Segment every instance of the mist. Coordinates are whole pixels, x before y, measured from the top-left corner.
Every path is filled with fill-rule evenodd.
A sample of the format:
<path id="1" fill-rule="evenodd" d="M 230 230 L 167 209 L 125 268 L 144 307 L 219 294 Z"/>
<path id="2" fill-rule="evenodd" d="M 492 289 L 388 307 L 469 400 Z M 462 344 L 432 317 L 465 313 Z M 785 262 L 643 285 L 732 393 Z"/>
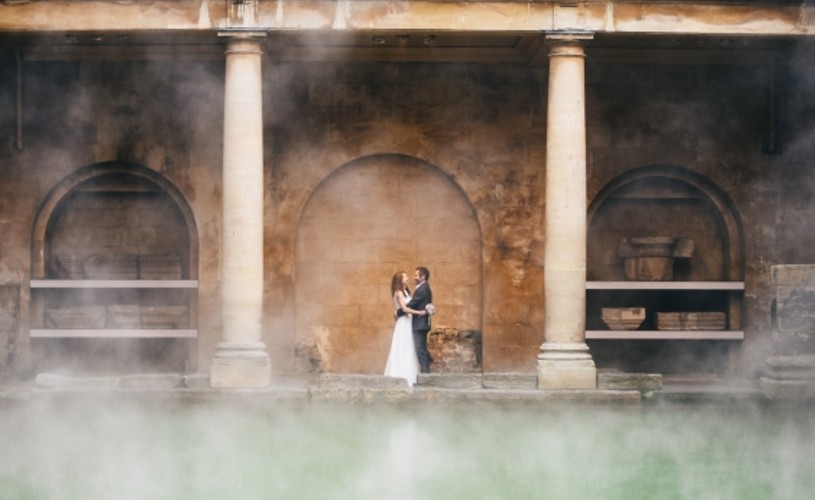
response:
<path id="1" fill-rule="evenodd" d="M 27 399 L 3 399 L 0 415 L 0 445 L 4 451 L 0 466 L 0 486 L 5 498 L 135 498 L 398 498 L 402 499 L 515 498 L 603 499 L 806 498 L 815 484 L 808 468 L 815 458 L 815 424 L 806 410 L 738 402 L 716 404 L 623 406 L 547 405 L 509 408 L 487 405 L 455 405 L 337 406 L 327 403 L 297 404 L 246 396 L 181 400 L 154 395 L 75 393 L 38 393 Z"/>

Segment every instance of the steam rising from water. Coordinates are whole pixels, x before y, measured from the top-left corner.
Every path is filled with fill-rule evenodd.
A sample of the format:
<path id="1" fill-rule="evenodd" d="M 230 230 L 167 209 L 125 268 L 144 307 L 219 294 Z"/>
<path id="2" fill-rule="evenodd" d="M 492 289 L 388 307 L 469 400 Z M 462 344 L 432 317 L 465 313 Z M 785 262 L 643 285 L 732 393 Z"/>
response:
<path id="1" fill-rule="evenodd" d="M 401 498 L 549 498 L 602 499 L 805 498 L 815 487 L 809 468 L 815 457 L 813 420 L 805 413 L 742 407 L 651 407 L 647 408 L 561 407 L 500 409 L 480 407 L 337 407 L 329 405 L 242 407 L 233 400 L 203 404 L 143 398 L 137 401 L 73 394 L 65 398 L 41 398 L 4 404 L 0 414 L 0 488 L 5 498 L 173 498 Z"/>

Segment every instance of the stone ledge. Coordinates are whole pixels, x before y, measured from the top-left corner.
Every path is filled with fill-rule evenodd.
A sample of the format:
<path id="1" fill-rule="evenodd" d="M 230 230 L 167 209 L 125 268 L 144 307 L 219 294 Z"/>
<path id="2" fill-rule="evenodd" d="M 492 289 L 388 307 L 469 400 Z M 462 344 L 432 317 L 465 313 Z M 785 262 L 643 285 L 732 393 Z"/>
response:
<path id="1" fill-rule="evenodd" d="M 773 399 L 807 400 L 811 400 L 815 399 L 815 380 L 780 380 L 768 377 L 764 377 L 760 379 L 760 386 L 763 394 L 767 397 Z"/>
<path id="2" fill-rule="evenodd" d="M 663 378 L 661 374 L 633 373 L 610 371 L 598 371 L 597 378 L 599 390 L 633 390 L 644 391 L 661 390 L 663 387 Z"/>
<path id="3" fill-rule="evenodd" d="M 335 388 L 340 389 L 378 388 L 379 389 L 409 389 L 410 387 L 405 379 L 380 375 L 350 374 L 322 373 L 317 378 L 314 383 L 315 387 L 323 389 Z"/>
<path id="4" fill-rule="evenodd" d="M 483 386 L 488 389 L 526 389 L 531 390 L 537 388 L 537 375 L 533 373 L 528 374 L 518 373 L 483 373 Z"/>
<path id="5" fill-rule="evenodd" d="M 49 373 L 38 373 L 35 377 L 34 382 L 35 386 L 43 388 L 64 389 L 82 389 L 105 390 L 111 390 L 119 388 L 119 377 L 111 376 L 77 377 L 59 374 Z"/>
<path id="6" fill-rule="evenodd" d="M 436 387 L 437 388 L 464 389 L 480 389 L 483 387 L 482 382 L 482 375 L 479 373 L 428 373 L 424 374 L 419 374 L 417 386 L 424 388 Z"/>
<path id="7" fill-rule="evenodd" d="M 387 403 L 393 403 L 408 402 L 412 400 L 413 393 L 404 379 L 401 379 L 405 384 L 404 388 L 384 388 L 362 387 L 353 388 L 343 387 L 322 387 L 316 386 L 311 388 L 309 392 L 311 402 L 334 402 L 352 404 Z"/>
<path id="8" fill-rule="evenodd" d="M 494 390 L 488 389 L 466 390 L 434 389 L 429 388 L 415 393 L 415 400 L 431 403 L 458 403 L 504 405 L 514 406 L 518 405 L 562 403 L 575 404 L 640 404 L 642 399 L 639 391 L 563 390 Z"/>
<path id="9" fill-rule="evenodd" d="M 170 389 L 183 387 L 184 383 L 184 378 L 181 374 L 171 373 L 166 374 L 143 374 L 122 376 L 119 380 L 119 387 L 127 389 Z"/>

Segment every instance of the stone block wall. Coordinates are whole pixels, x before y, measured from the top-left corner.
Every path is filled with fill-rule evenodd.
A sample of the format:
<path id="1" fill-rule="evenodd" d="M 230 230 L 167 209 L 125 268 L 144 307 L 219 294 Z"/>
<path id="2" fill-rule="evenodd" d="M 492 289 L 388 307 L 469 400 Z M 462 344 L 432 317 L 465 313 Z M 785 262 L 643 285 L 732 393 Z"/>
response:
<path id="1" fill-rule="evenodd" d="M 361 358 L 336 367 L 376 373 L 383 369 L 392 321 L 388 287 L 391 274 L 423 264 L 431 269 L 434 297 L 441 302 L 435 326 L 483 330 L 484 367 L 494 371 L 533 370 L 539 345 L 543 342 L 542 273 L 545 90 L 540 70 L 519 65 L 490 66 L 462 64 L 282 64 L 265 70 L 272 100 L 270 116 L 272 142 L 266 144 L 271 166 L 266 192 L 272 215 L 266 234 L 271 245 L 266 273 L 268 342 L 274 363 L 291 364 L 285 357 L 294 350 L 295 337 L 306 333 L 305 321 L 315 327 L 313 335 L 340 340 L 336 347 Z M 323 261 L 367 255 L 363 273 L 370 281 L 345 297 L 342 290 L 329 291 L 330 300 L 355 300 L 332 315 L 338 321 L 367 322 L 363 335 L 358 327 L 344 333 L 301 316 L 301 259 L 314 250 L 324 254 Z M 379 221 L 383 241 L 374 246 L 362 239 L 362 247 L 344 235 L 359 232 L 359 221 L 350 216 L 336 222 L 325 215 L 317 231 L 326 240 L 306 245 L 299 237 L 315 231 L 312 208 L 330 205 L 324 191 L 350 171 L 367 172 L 360 165 L 379 165 L 380 191 L 352 191 L 358 214 Z M 405 213 L 428 219 L 426 237 L 417 237 L 417 225 L 386 221 Z M 371 177 L 353 174 L 359 190 Z M 373 338 L 376 344 L 362 351 L 357 347 Z M 360 313 L 346 314 L 349 305 Z"/>
<path id="2" fill-rule="evenodd" d="M 380 371 L 392 322 L 387 286 L 394 271 L 427 264 L 440 306 L 437 326 L 481 330 L 484 371 L 534 371 L 538 348 L 543 341 L 543 287 L 546 67 L 522 64 L 292 63 L 264 60 L 265 158 L 265 276 L 264 337 L 276 371 L 293 370 L 297 340 L 308 335 L 326 339 L 338 353 L 336 370 L 372 373 Z M 779 64 L 775 124 L 768 97 L 770 66 L 762 64 L 632 64 L 594 60 L 587 57 L 588 202 L 617 177 L 637 167 L 671 164 L 702 176 L 721 191 L 739 215 L 744 233 L 745 342 L 701 349 L 698 344 L 653 344 L 630 356 L 631 344 L 593 345 L 602 364 L 625 358 L 629 367 L 645 361 L 656 369 L 722 370 L 727 359 L 737 359 L 736 368 L 751 371 L 766 352 L 762 347 L 770 332 L 770 264 L 815 262 L 808 221 L 813 218 L 812 74 Z M 29 325 L 30 230 L 39 205 L 53 187 L 77 169 L 96 163 L 119 160 L 141 164 L 162 174 L 183 193 L 194 213 L 199 235 L 199 368 L 206 370 L 221 336 L 219 287 L 223 61 L 117 61 L 27 62 L 23 150 L 16 150 L 12 136 L 15 108 L 13 78 L 0 82 L 0 119 L 7 133 L 0 147 L 0 285 L 20 287 L 20 357 Z M 631 206 L 608 214 L 589 244 L 589 269 L 605 275 L 620 272 L 607 248 L 619 235 L 674 223 L 673 231 L 691 234 L 703 259 L 687 271 L 691 277 L 718 276 L 724 263 L 711 234 L 718 224 L 706 208 L 638 210 Z M 768 154 L 764 147 L 772 124 L 777 128 L 780 154 Z M 2 74 L 14 74 L 13 62 L 0 60 Z M 812 49 L 806 46 L 798 59 L 811 61 Z M 132 213 L 117 220 L 132 221 Z"/>
<path id="3" fill-rule="evenodd" d="M 58 277 L 56 260 L 74 257 L 83 262 L 93 257 L 108 258 L 115 256 L 133 255 L 138 266 L 138 257 L 152 255 L 174 255 L 188 264 L 189 236 L 186 232 L 183 218 L 171 199 L 157 191 L 150 193 L 120 193 L 78 192 L 65 202 L 62 212 L 54 221 L 49 246 L 52 261 L 48 263 L 52 270 L 51 277 Z M 189 265 L 181 265 L 183 270 Z"/>
<path id="4" fill-rule="evenodd" d="M 20 337 L 11 369 L 22 374 L 32 370 L 31 346 L 28 334 L 31 324 L 29 281 L 32 263 L 32 229 L 37 212 L 51 190 L 70 175 L 87 166 L 113 161 L 142 165 L 159 173 L 180 191 L 193 211 L 200 239 L 199 268 L 199 337 L 194 346 L 186 347 L 194 361 L 189 365 L 208 366 L 220 335 L 219 253 L 220 237 L 220 189 L 223 77 L 223 62 L 195 61 L 113 61 L 102 58 L 76 61 L 25 61 L 24 66 L 24 88 L 22 149 L 15 147 L 15 83 L 13 78 L 0 84 L 0 121 L 7 125 L 0 161 L 0 222 L 7 231 L 0 244 L 0 283 L 20 286 Z M 175 244 L 179 232 L 172 230 L 174 216 L 158 215 L 164 208 L 119 199 L 112 205 L 100 206 L 94 202 L 66 217 L 84 219 L 84 229 L 57 234 L 57 247 L 78 253 L 106 251 L 126 253 L 153 253 Z M 12 75 L 16 72 L 12 61 L 0 61 L 1 72 Z"/>

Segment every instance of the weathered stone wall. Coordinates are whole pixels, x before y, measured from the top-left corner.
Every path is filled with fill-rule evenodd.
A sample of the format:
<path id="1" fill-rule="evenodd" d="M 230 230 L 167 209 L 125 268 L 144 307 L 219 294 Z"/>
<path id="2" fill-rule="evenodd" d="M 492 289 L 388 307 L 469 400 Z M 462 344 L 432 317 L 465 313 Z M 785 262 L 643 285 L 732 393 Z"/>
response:
<path id="1" fill-rule="evenodd" d="M 630 345 L 597 342 L 591 346 L 604 359 L 623 357 L 633 349 L 638 357 L 650 357 L 649 367 L 680 371 L 686 360 L 696 361 L 696 371 L 719 372 L 734 369 L 750 372 L 761 369 L 769 333 L 769 265 L 783 253 L 811 260 L 812 255 L 798 237 L 778 239 L 779 223 L 797 217 L 795 206 L 811 198 L 811 182 L 800 168 L 805 168 L 789 152 L 796 134 L 812 127 L 793 110 L 809 101 L 798 88 L 802 75 L 799 68 L 778 67 L 776 77 L 777 109 L 770 109 L 771 69 L 769 65 L 721 65 L 669 64 L 651 65 L 590 64 L 588 68 L 589 88 L 589 197 L 593 198 L 608 183 L 629 169 L 651 165 L 675 165 L 700 175 L 719 189 L 732 203 L 741 220 L 744 233 L 745 339 L 743 343 L 710 346 L 709 351 L 723 353 L 707 358 L 700 346 L 685 342 L 648 346 L 639 350 Z M 706 247 L 715 250 L 716 242 L 704 239 L 704 233 L 718 239 L 709 220 L 675 211 L 629 213 L 631 227 L 642 226 L 643 217 L 654 218 L 653 226 L 683 232 L 705 225 L 705 232 L 694 231 L 698 253 Z M 706 275 L 715 281 L 718 256 L 708 253 Z M 770 154 L 766 149 L 773 126 L 781 154 Z M 731 364 L 727 357 L 734 353 L 739 362 Z"/>
<path id="2" fill-rule="evenodd" d="M 452 324 L 476 328 L 481 323 L 481 235 L 472 207 L 450 180 L 431 167 L 406 158 L 383 155 L 363 159 L 345 166 L 321 183 L 309 200 L 300 217 L 296 249 L 295 300 L 298 343 L 310 338 L 315 340 L 324 354 L 322 367 L 326 371 L 358 373 L 383 371 L 392 335 L 395 308 L 390 292 L 391 275 L 402 270 L 412 277 L 414 268 L 421 265 L 428 268 L 435 304 L 439 313 L 433 319 L 434 325 Z"/>
<path id="3" fill-rule="evenodd" d="M 21 337 L 14 362 L 22 372 L 30 368 L 30 348 L 27 335 L 30 320 L 28 283 L 31 268 L 32 228 L 38 208 L 50 190 L 80 168 L 102 162 L 119 161 L 143 165 L 158 172 L 179 189 L 195 214 L 200 246 L 199 342 L 192 356 L 207 365 L 220 335 L 218 247 L 220 243 L 220 180 L 223 83 L 223 64 L 179 61 L 162 63 L 115 62 L 86 60 L 79 62 L 24 62 L 23 150 L 15 148 L 15 83 L 12 77 L 1 83 L 0 95 L 5 138 L 0 166 L 0 187 L 3 191 L 1 217 L 5 227 L 0 249 L 0 281 L 19 285 L 21 290 L 20 317 Z M 2 74 L 14 75 L 13 61 L 6 61 Z M 100 220 L 111 215 L 100 211 Z"/>
<path id="4" fill-rule="evenodd" d="M 434 261 L 447 247 L 419 247 L 395 260 L 375 260 L 349 306 L 373 325 L 377 346 L 363 362 L 344 369 L 374 373 L 381 369 L 373 361 L 386 343 L 391 320 L 386 290 L 393 271 L 431 261 L 436 299 L 445 304 L 438 315 L 443 327 L 481 330 L 485 371 L 533 371 L 538 347 L 543 340 L 543 242 L 546 68 L 520 64 L 272 63 L 266 58 L 264 68 L 266 192 L 264 336 L 276 371 L 293 370 L 298 333 L 309 327 L 298 301 L 308 276 L 298 257 L 313 249 L 297 245 L 315 223 L 320 227 L 320 241 L 341 241 L 349 225 L 309 219 L 311 204 L 335 178 L 378 159 L 403 161 L 441 183 L 461 222 L 441 227 L 446 241 L 469 241 L 478 232 L 477 263 L 468 252 L 465 267 L 448 257 Z M 777 127 L 780 154 L 765 153 L 771 121 L 768 65 L 626 64 L 587 59 L 588 202 L 623 172 L 649 165 L 672 165 L 700 175 L 731 201 L 744 230 L 745 341 L 707 348 L 683 342 L 646 346 L 642 351 L 617 340 L 591 343 L 600 367 L 624 358 L 631 366 L 644 359 L 653 369 L 681 370 L 679 360 L 691 359 L 694 369 L 721 371 L 732 357 L 737 368 L 756 369 L 766 352 L 763 348 L 769 332 L 769 266 L 773 263 L 811 263 L 815 258 L 808 221 L 815 217 L 811 169 L 813 122 L 812 76 L 779 65 Z M 0 157 L 0 285 L 20 287 L 19 332 L 14 362 L 24 364 L 29 320 L 31 229 L 38 206 L 54 186 L 77 169 L 99 162 L 124 160 L 159 171 L 184 194 L 195 216 L 199 239 L 199 368 L 207 369 L 220 336 L 219 262 L 223 62 L 26 62 L 23 151 L 14 149 L 14 79 L 0 81 L 0 119 L 5 139 Z M 714 250 L 699 275 L 718 276 L 725 260 L 714 251 L 721 242 L 710 235 L 717 223 L 705 211 L 684 213 L 677 231 L 694 231 L 698 251 Z M 672 212 L 648 212 L 649 226 L 670 226 Z M 641 222 L 642 213 L 629 212 L 611 217 L 622 232 L 627 220 Z M 382 167 L 379 183 L 391 183 L 404 166 L 392 170 Z M 589 264 L 611 269 L 615 262 L 606 255 Z M 328 265 L 312 276 L 343 277 Z M 0 72 L 13 75 L 14 62 L 4 61 Z M 420 205 L 436 214 L 449 208 Z M 385 206 L 380 198 L 365 207 Z"/>
<path id="5" fill-rule="evenodd" d="M 49 277 L 89 277 L 86 269 L 84 275 L 72 276 L 59 276 L 65 269 L 65 263 L 75 257 L 78 266 L 88 263 L 92 265 L 95 257 L 101 261 L 122 255 L 135 256 L 136 272 L 140 271 L 138 257 L 162 255 L 175 256 L 179 262 L 189 263 L 188 252 L 189 244 L 183 217 L 171 199 L 157 192 L 84 192 L 71 195 L 63 201 L 61 210 L 55 215 L 48 244 L 48 252 L 51 258 Z M 181 275 L 167 277 L 181 280 Z"/>
<path id="6" fill-rule="evenodd" d="M 432 170 L 430 176 L 448 180 L 434 188 L 432 183 L 399 191 L 399 197 L 418 196 L 425 215 L 459 216 L 461 223 L 445 223 L 439 242 L 427 241 L 391 264 L 377 267 L 366 293 L 356 297 L 356 305 L 363 306 L 365 321 L 374 321 L 380 361 L 366 365 L 365 372 L 381 371 L 392 320 L 387 289 L 391 273 L 430 261 L 435 299 L 443 303 L 436 325 L 483 331 L 484 369 L 499 371 L 534 369 L 537 350 L 543 340 L 542 263 L 544 152 L 545 78 L 538 69 L 517 65 L 413 64 L 284 64 L 266 68 L 267 91 L 271 98 L 269 116 L 271 128 L 267 143 L 270 172 L 266 193 L 272 216 L 267 219 L 267 323 L 272 356 L 288 355 L 293 349 L 295 323 L 300 311 L 294 306 L 295 284 L 300 282 L 295 261 L 295 241 L 311 194 L 333 173 L 359 159 L 382 155 L 398 155 Z M 475 225 L 479 226 L 482 250 L 480 269 L 464 268 L 446 253 L 445 242 L 470 241 Z M 324 238 L 342 243 L 344 224 L 326 224 Z M 455 204 L 443 202 L 452 188 L 461 192 Z M 455 306 L 467 312 L 464 316 L 451 316 Z M 397 182 L 398 172 L 394 173 L 382 182 Z M 408 229 L 398 237 L 414 239 Z M 472 290 L 482 275 L 481 290 Z M 470 261 L 470 249 L 463 260 Z"/>

